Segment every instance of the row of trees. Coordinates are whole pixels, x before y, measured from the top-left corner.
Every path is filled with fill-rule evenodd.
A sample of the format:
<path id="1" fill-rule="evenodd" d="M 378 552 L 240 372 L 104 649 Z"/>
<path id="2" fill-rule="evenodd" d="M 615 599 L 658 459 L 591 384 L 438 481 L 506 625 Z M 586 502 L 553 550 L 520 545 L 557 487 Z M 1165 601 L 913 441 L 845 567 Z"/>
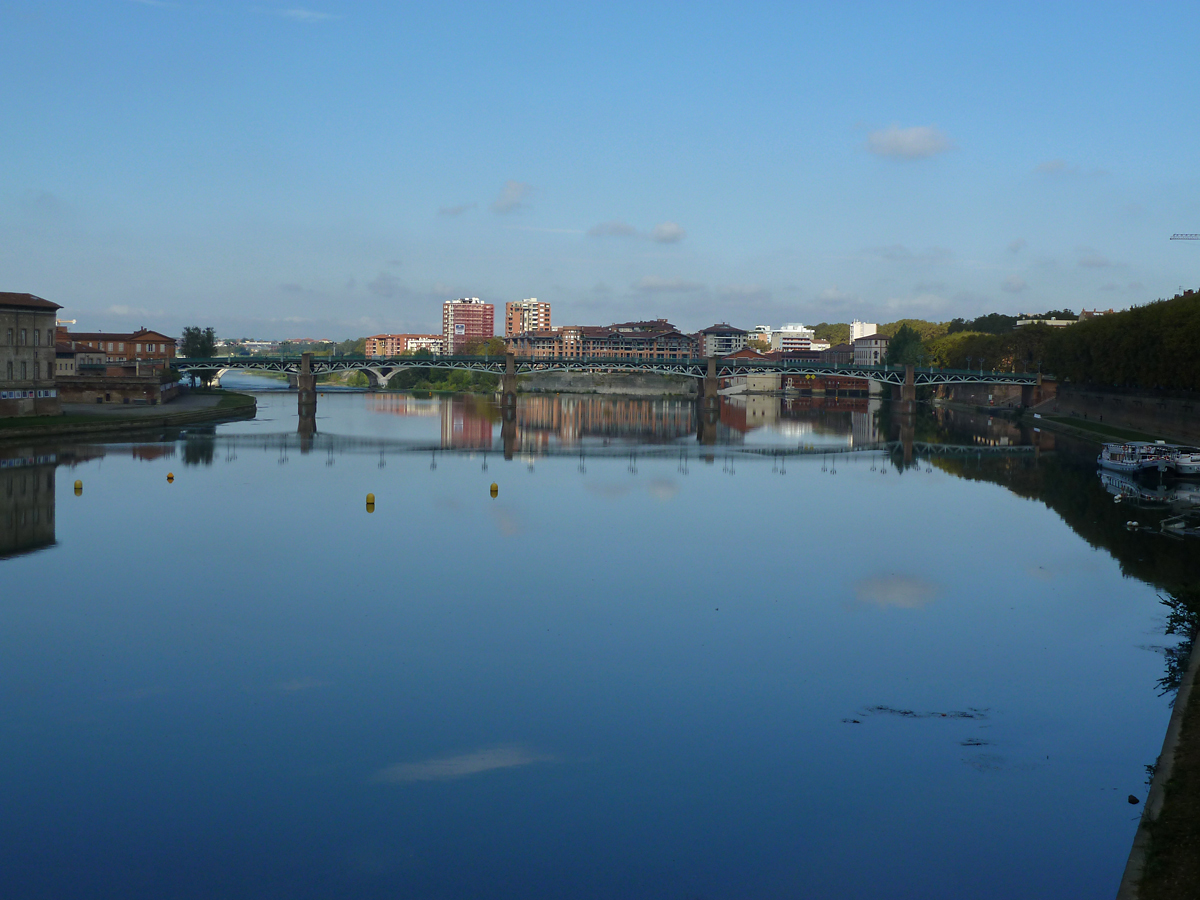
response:
<path id="1" fill-rule="evenodd" d="M 1190 291 L 1123 312 L 1081 320 L 1069 327 L 1027 326 L 1019 328 L 1003 327 L 1007 317 L 994 314 L 971 321 L 969 330 L 956 324 L 963 320 L 953 320 L 941 334 L 926 329 L 923 335 L 912 320 L 898 323 L 889 343 L 887 363 L 950 368 L 971 368 L 1018 372 L 1043 371 L 1076 383 L 1118 387 L 1200 391 L 1200 293 Z M 1075 318 L 1071 310 L 1052 310 L 1038 318 Z"/>

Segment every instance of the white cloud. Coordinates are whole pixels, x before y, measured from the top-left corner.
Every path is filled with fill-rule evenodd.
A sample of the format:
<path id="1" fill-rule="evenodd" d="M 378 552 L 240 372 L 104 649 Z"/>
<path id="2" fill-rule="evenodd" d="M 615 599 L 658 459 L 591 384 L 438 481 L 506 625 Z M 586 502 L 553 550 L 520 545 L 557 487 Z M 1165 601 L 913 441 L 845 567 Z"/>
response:
<path id="1" fill-rule="evenodd" d="M 372 293 L 381 297 L 392 298 L 398 296 L 402 291 L 399 278 L 391 273 L 381 271 L 374 279 L 366 284 L 367 289 Z"/>
<path id="2" fill-rule="evenodd" d="M 1023 238 L 1018 238 L 1011 241 L 1008 245 L 1008 250 L 1014 254 L 1019 252 L 1028 244 Z"/>
<path id="3" fill-rule="evenodd" d="M 686 235 L 685 230 L 675 222 L 664 222 L 655 226 L 651 235 L 653 240 L 660 243 L 674 243 L 683 239 Z"/>
<path id="4" fill-rule="evenodd" d="M 595 225 L 587 230 L 587 236 L 592 237 L 630 237 L 637 236 L 638 232 L 636 228 L 620 220 L 614 220 Z"/>
<path id="5" fill-rule="evenodd" d="M 762 286 L 755 284 L 731 284 L 720 288 L 718 294 L 723 301 L 750 305 L 768 303 L 772 297 L 771 292 Z"/>
<path id="6" fill-rule="evenodd" d="M 951 250 L 939 247 L 930 247 L 923 251 L 914 251 L 902 244 L 894 244 L 880 247 L 868 248 L 865 253 L 891 262 L 934 263 L 942 263 L 950 260 L 954 256 Z"/>
<path id="7" fill-rule="evenodd" d="M 1005 279 L 1000 286 L 1003 291 L 1010 293 L 1018 293 L 1026 289 L 1028 285 L 1023 279 L 1014 275 Z"/>
<path id="8" fill-rule="evenodd" d="M 819 299 L 827 304 L 838 305 L 844 304 L 858 300 L 858 296 L 852 293 L 844 292 L 836 284 L 821 291 L 819 295 Z"/>
<path id="9" fill-rule="evenodd" d="M 646 276 L 631 284 L 631 290 L 648 293 L 675 293 L 692 292 L 702 290 L 704 285 L 700 283 L 683 279 L 664 279 L 657 276 Z"/>
<path id="10" fill-rule="evenodd" d="M 541 762 L 553 762 L 557 759 L 550 755 L 538 753 L 519 746 L 499 746 L 461 755 L 428 759 L 420 762 L 395 764 L 380 770 L 372 778 L 372 782 L 398 784 L 422 782 L 450 781 L 495 770 L 518 767 Z"/>
<path id="11" fill-rule="evenodd" d="M 119 304 L 110 306 L 103 311 L 107 314 L 117 316 L 145 316 L 150 314 L 147 310 L 126 305 Z"/>
<path id="12" fill-rule="evenodd" d="M 649 483 L 648 490 L 651 495 L 660 500 L 665 501 L 673 499 L 679 493 L 679 488 L 676 483 L 667 479 L 654 479 Z"/>
<path id="13" fill-rule="evenodd" d="M 534 188 L 530 184 L 513 180 L 508 180 L 500 194 L 490 207 L 496 214 L 507 214 L 525 206 L 525 200 L 532 192 Z"/>
<path id="14" fill-rule="evenodd" d="M 457 216 L 476 207 L 478 203 L 473 202 L 457 205 L 440 207 L 438 211 L 439 215 L 448 216 Z"/>
<path id="15" fill-rule="evenodd" d="M 888 128 L 875 131 L 868 134 L 867 145 L 868 151 L 878 156 L 902 159 L 919 159 L 932 157 L 950 149 L 951 144 L 946 135 L 934 126 L 916 126 L 904 128 L 894 124 Z"/>
<path id="16" fill-rule="evenodd" d="M 1076 167 L 1069 164 L 1063 159 L 1052 159 L 1039 164 L 1035 169 L 1036 173 L 1055 175 L 1072 173 L 1076 171 Z"/>
<path id="17" fill-rule="evenodd" d="M 910 609 L 922 607 L 935 600 L 939 592 L 938 586 L 915 576 L 891 574 L 886 576 L 869 577 L 859 580 L 854 586 L 858 601 L 881 607 L 892 607 Z"/>
<path id="18" fill-rule="evenodd" d="M 280 9 L 276 10 L 278 15 L 297 21 L 307 23 L 314 23 L 342 18 L 337 15 L 299 8 L 291 8 L 289 9 Z"/>

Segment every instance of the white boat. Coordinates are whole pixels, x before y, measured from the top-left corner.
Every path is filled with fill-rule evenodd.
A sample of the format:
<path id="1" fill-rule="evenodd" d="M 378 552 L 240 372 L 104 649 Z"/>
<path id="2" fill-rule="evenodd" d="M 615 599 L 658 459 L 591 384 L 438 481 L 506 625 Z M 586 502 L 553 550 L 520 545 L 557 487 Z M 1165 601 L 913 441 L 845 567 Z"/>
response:
<path id="1" fill-rule="evenodd" d="M 1169 448 L 1170 465 L 1178 475 L 1189 475 L 1200 474 L 1200 448 L 1195 447 L 1174 445 Z"/>
<path id="2" fill-rule="evenodd" d="M 1146 469 L 1165 468 L 1170 465 L 1169 450 L 1166 444 L 1138 441 L 1123 443 L 1105 443 L 1097 459 L 1097 463 L 1103 468 L 1123 472 L 1138 472 Z"/>

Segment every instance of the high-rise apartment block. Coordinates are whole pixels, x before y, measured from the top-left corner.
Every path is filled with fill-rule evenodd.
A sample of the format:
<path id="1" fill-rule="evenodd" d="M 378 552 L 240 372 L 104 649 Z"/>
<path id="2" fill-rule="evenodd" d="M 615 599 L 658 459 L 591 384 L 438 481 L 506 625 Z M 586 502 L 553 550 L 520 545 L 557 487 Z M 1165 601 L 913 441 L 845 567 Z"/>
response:
<path id="1" fill-rule="evenodd" d="M 492 338 L 494 334 L 494 306 L 477 298 L 461 298 L 445 301 L 443 307 L 443 332 L 446 352 L 453 355 L 461 353 L 466 344 L 479 340 Z"/>
<path id="2" fill-rule="evenodd" d="M 873 335 L 877 332 L 878 328 L 877 324 L 871 323 L 866 323 L 855 320 L 851 322 L 850 331 L 850 338 L 849 343 L 853 344 L 857 340 L 861 338 Z"/>
<path id="3" fill-rule="evenodd" d="M 538 301 L 535 297 L 518 301 L 511 301 L 506 303 L 505 314 L 505 338 L 531 331 L 551 328 L 551 311 L 549 302 Z"/>

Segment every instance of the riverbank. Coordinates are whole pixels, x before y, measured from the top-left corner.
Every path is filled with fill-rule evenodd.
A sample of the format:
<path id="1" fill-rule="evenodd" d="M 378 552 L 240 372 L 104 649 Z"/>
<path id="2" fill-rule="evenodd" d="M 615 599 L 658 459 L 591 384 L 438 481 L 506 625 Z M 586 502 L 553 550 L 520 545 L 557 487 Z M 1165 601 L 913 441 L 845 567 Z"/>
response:
<path id="1" fill-rule="evenodd" d="M 1200 895 L 1200 692 L 1195 686 L 1200 660 L 1200 642 L 1195 642 L 1187 673 L 1181 684 L 1154 777 L 1117 900 L 1193 900 Z"/>
<path id="2" fill-rule="evenodd" d="M 28 417 L 0 419 L 0 442 L 70 436 L 88 436 L 238 419 L 253 418 L 257 411 L 257 401 L 250 395 L 220 390 L 191 392 L 164 406 L 144 406 L 73 404 L 63 404 L 63 414 L 58 416 Z"/>

